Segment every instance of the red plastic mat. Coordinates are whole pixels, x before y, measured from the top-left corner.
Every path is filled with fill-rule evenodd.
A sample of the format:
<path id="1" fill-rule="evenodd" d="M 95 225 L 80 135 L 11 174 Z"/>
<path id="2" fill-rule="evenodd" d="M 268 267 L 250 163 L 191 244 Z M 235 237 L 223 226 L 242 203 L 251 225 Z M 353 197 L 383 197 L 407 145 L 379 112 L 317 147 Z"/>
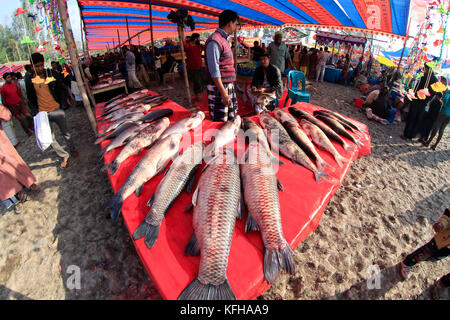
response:
<path id="1" fill-rule="evenodd" d="M 331 154 L 317 149 L 323 159 L 333 166 L 332 171 L 328 168 L 324 171 L 335 178 L 334 181 L 325 180 L 319 183 L 316 182 L 311 171 L 281 156 L 279 157 L 285 164 L 280 166 L 277 175 L 284 188 L 284 192 L 279 192 L 281 211 L 281 217 L 284 235 L 291 248 L 295 249 L 318 225 L 326 206 L 343 181 L 354 159 L 370 153 L 370 137 L 367 126 L 354 120 L 366 133 L 358 135 L 364 146 L 361 150 L 345 153 L 341 145 L 332 142 L 340 154 L 350 160 L 340 169 Z M 197 277 L 200 257 L 189 257 L 184 255 L 185 246 L 193 232 L 192 221 L 192 213 L 184 213 L 185 208 L 190 204 L 192 195 L 183 192 L 168 212 L 162 223 L 158 239 L 154 247 L 150 250 L 145 246 L 143 238 L 133 242 L 144 266 L 156 288 L 164 299 L 177 299 L 179 294 Z M 263 243 L 259 232 L 245 234 L 245 219 L 248 214 L 244 213 L 243 219 L 237 221 L 232 240 L 227 272 L 228 279 L 237 299 L 255 299 L 271 287 L 265 281 L 263 273 Z M 131 236 L 148 213 L 147 202 L 156 189 L 163 176 L 162 174 L 147 182 L 140 197 L 136 197 L 134 193 L 125 200 L 122 209 L 122 215 Z M 114 177 L 108 174 L 113 189 L 116 193 L 147 150 L 145 150 L 138 156 L 132 156 L 123 162 Z M 220 128 L 222 123 L 210 122 L 207 117 L 203 122 L 202 128 L 183 136 L 182 149 L 186 148 L 193 137 L 206 137 L 208 129 Z M 170 108 L 175 112 L 169 119 L 173 123 L 189 115 L 189 111 L 168 99 L 164 104 L 156 108 Z M 297 103 L 296 107 L 309 112 L 323 108 L 306 103 Z M 111 162 L 122 149 L 117 148 L 105 156 L 105 163 Z M 106 125 L 98 124 L 99 133 L 105 129 Z M 101 148 L 105 148 L 110 141 L 102 141 Z M 201 173 L 199 169 L 196 178 L 196 186 Z M 242 154 L 244 150 L 236 150 L 237 155 Z M 100 103 L 95 110 L 99 112 Z M 252 118 L 258 122 L 258 116 Z M 354 144 L 347 140 L 350 145 Z M 209 139 L 204 140 L 209 143 Z"/>

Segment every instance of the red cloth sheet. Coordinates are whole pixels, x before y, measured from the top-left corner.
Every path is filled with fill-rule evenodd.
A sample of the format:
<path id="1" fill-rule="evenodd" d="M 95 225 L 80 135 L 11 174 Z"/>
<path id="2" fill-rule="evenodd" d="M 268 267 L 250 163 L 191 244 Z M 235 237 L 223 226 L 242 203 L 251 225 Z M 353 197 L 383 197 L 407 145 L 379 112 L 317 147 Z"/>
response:
<path id="1" fill-rule="evenodd" d="M 343 181 L 353 160 L 359 156 L 370 153 L 370 137 L 366 126 L 360 122 L 359 126 L 365 130 L 365 134 L 360 134 L 360 139 L 365 145 L 360 151 L 349 151 L 346 155 L 340 145 L 333 142 L 339 153 L 350 160 L 340 169 L 330 154 L 317 149 L 323 159 L 333 166 L 330 172 L 329 167 L 324 171 L 334 177 L 335 181 L 325 180 L 317 184 L 314 178 L 312 172 L 280 155 L 280 158 L 285 164 L 280 166 L 277 175 L 284 188 L 284 192 L 279 192 L 282 225 L 285 238 L 294 250 L 318 225 L 326 206 Z M 185 246 L 193 232 L 192 221 L 192 212 L 184 213 L 185 208 L 190 204 L 192 195 L 183 192 L 168 212 L 162 223 L 158 239 L 154 247 L 150 250 L 145 246 L 143 238 L 133 242 L 145 268 L 163 299 L 177 299 L 179 294 L 197 277 L 200 257 L 189 257 L 184 255 Z M 227 272 L 228 279 L 237 299 L 255 299 L 271 287 L 266 283 L 263 273 L 263 243 L 259 232 L 245 234 L 245 220 L 247 215 L 245 212 L 242 220 L 237 220 L 232 240 Z M 122 215 L 131 236 L 148 213 L 147 202 L 156 189 L 163 176 L 162 174 L 147 182 L 140 197 L 136 197 L 134 193 L 125 200 L 122 209 Z M 147 150 L 145 150 L 138 156 L 132 156 L 123 162 L 115 176 L 108 175 L 113 189 L 116 193 Z M 203 122 L 202 131 L 191 132 L 183 137 L 181 153 L 192 141 L 187 141 L 195 136 L 199 138 L 203 136 L 208 145 L 211 140 L 206 138 L 208 129 L 220 128 L 222 123 L 210 122 L 207 117 Z M 171 108 L 175 112 L 169 119 L 173 123 L 189 115 L 189 111 L 168 99 L 164 104 L 156 108 Z M 299 103 L 295 106 L 309 112 L 323 108 L 306 103 Z M 112 161 L 118 154 L 122 148 L 117 148 L 105 156 L 105 163 Z M 106 124 L 97 124 L 100 133 L 106 128 Z M 104 149 L 110 141 L 103 141 L 100 148 Z M 236 148 L 237 156 L 243 155 L 243 150 Z M 196 176 L 196 186 L 201 173 L 199 169 Z M 97 113 L 101 108 L 97 105 Z M 253 117 L 257 122 L 259 117 Z"/>

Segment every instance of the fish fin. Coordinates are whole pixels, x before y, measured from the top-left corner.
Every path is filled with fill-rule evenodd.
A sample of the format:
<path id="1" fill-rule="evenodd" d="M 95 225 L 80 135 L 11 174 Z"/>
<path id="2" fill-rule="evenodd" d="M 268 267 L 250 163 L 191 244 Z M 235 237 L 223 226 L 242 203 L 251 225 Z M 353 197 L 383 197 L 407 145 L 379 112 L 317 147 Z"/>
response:
<path id="1" fill-rule="evenodd" d="M 236 218 L 240 220 L 242 219 L 244 209 L 245 205 L 244 203 L 243 196 L 241 196 L 239 201 L 238 203 L 238 207 L 236 213 Z"/>
<path id="2" fill-rule="evenodd" d="M 204 284 L 199 281 L 197 277 L 179 296 L 178 300 L 236 300 L 235 295 L 227 279 L 223 283 L 219 285 L 208 284 Z"/>
<path id="3" fill-rule="evenodd" d="M 154 193 L 148 201 L 146 205 L 150 207 L 152 206 L 154 201 L 155 195 Z"/>
<path id="4" fill-rule="evenodd" d="M 280 249 L 270 250 L 265 247 L 264 250 L 264 256 L 263 265 L 264 275 L 267 282 L 271 284 L 278 276 L 282 269 L 286 271 L 292 275 L 295 274 L 295 264 L 293 258 L 294 253 L 288 244 L 286 243 L 284 248 Z"/>
<path id="5" fill-rule="evenodd" d="M 245 226 L 245 232 L 248 233 L 254 231 L 260 231 L 259 226 L 257 222 L 253 217 L 249 211 L 248 213 Z"/>
<path id="6" fill-rule="evenodd" d="M 195 205 L 196 205 L 198 193 L 198 187 L 197 187 L 192 197 L 192 202 L 190 204 L 185 210 L 186 213 L 192 210 Z"/>
<path id="7" fill-rule="evenodd" d="M 218 154 L 216 155 L 210 159 L 208 161 L 204 167 L 203 167 L 201 172 L 203 173 L 212 162 L 217 159 L 220 155 L 221 154 Z"/>
<path id="8" fill-rule="evenodd" d="M 115 222 L 117 219 L 121 211 L 121 208 L 123 204 L 123 200 L 121 198 L 117 193 L 109 202 L 107 205 L 107 208 L 111 209 L 111 219 Z"/>
<path id="9" fill-rule="evenodd" d="M 154 245 L 157 239 L 159 234 L 160 226 L 155 226 L 148 223 L 144 220 L 133 233 L 133 240 L 137 240 L 143 237 L 145 237 L 144 241 L 148 249 L 151 249 Z"/>
<path id="10" fill-rule="evenodd" d="M 191 173 L 191 177 L 190 175 L 188 182 L 186 186 L 186 192 L 191 193 L 194 188 L 196 172 L 197 172 L 200 165 L 197 165 L 193 170 Z"/>
<path id="11" fill-rule="evenodd" d="M 185 212 L 186 213 L 190 212 L 193 208 L 195 206 L 191 203 L 186 207 Z"/>
<path id="12" fill-rule="evenodd" d="M 279 181 L 278 177 L 276 177 L 277 181 L 277 187 L 279 191 L 284 191 L 284 188 L 280 181 Z"/>
<path id="13" fill-rule="evenodd" d="M 322 177 L 324 177 L 324 178 L 329 176 L 329 175 L 322 171 L 318 169 L 317 172 L 314 173 L 316 181 L 319 182 L 320 182 Z"/>
<path id="14" fill-rule="evenodd" d="M 145 184 L 145 182 L 139 186 L 135 191 L 135 195 L 138 197 L 141 195 L 143 188 Z"/>
<path id="15" fill-rule="evenodd" d="M 197 238 L 195 232 L 194 232 L 190 238 L 187 245 L 185 249 L 185 255 L 190 256 L 199 256 L 200 254 L 200 249 Z"/>

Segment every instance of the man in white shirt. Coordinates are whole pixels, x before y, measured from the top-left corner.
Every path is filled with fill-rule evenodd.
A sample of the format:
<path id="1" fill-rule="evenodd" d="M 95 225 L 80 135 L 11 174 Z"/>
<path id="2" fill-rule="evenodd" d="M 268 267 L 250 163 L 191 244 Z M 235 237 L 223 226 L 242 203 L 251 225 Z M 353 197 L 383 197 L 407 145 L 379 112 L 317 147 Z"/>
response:
<path id="1" fill-rule="evenodd" d="M 125 53 L 125 57 L 128 73 L 128 86 L 133 89 L 142 89 L 142 86 L 136 76 L 136 70 L 135 57 L 134 53 L 125 46 L 124 47 Z"/>
<path id="2" fill-rule="evenodd" d="M 316 75 L 316 82 L 319 81 L 319 75 L 320 77 L 320 82 L 323 82 L 323 80 L 325 69 L 326 64 L 329 59 L 331 54 L 328 51 L 328 47 L 325 47 L 324 51 L 318 56 L 317 68 Z"/>

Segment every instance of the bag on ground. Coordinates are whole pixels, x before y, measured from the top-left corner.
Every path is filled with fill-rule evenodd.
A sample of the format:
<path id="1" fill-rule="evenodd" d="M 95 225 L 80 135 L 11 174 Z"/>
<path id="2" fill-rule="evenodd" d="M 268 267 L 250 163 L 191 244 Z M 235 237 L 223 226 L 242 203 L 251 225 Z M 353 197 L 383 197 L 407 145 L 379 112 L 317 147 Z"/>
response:
<path id="1" fill-rule="evenodd" d="M 41 111 L 34 117 L 34 124 L 36 141 L 39 148 L 43 151 L 49 147 L 53 141 L 52 134 L 47 112 Z"/>

